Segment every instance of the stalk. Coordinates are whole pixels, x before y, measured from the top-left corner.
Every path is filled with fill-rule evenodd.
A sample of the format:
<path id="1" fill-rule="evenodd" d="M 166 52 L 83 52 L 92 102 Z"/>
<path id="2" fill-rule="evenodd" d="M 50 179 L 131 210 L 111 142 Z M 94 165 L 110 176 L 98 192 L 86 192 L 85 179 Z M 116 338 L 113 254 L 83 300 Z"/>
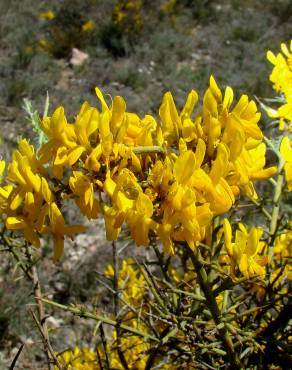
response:
<path id="1" fill-rule="evenodd" d="M 45 303 L 68 312 L 70 312 L 78 316 L 95 320 L 95 321 L 99 321 L 105 324 L 115 327 L 117 326 L 117 321 L 113 320 L 108 317 L 103 316 L 90 312 L 86 311 L 85 309 L 74 307 L 67 306 L 54 301 L 42 298 L 41 300 Z M 141 330 L 136 329 L 124 324 L 119 324 L 120 328 L 124 330 L 146 339 L 147 340 L 151 340 L 155 342 L 161 341 L 157 338 L 153 336 L 140 331 Z"/>
<path id="2" fill-rule="evenodd" d="M 221 321 L 221 317 L 220 311 L 208 280 L 208 276 L 201 261 L 200 262 L 199 253 L 197 249 L 193 251 L 188 245 L 189 255 L 197 274 L 199 284 L 205 296 L 206 300 L 206 305 L 210 311 L 213 319 L 217 327 L 219 333 L 223 340 L 224 346 L 226 350 L 228 359 L 230 363 L 231 369 L 243 369 L 243 368 L 233 346 L 232 339 L 223 321 Z"/>

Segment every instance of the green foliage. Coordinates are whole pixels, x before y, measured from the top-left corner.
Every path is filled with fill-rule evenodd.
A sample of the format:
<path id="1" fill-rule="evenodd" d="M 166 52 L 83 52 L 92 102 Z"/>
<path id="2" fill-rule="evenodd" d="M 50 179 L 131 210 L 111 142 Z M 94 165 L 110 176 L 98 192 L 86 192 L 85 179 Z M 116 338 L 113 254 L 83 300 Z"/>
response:
<path id="1" fill-rule="evenodd" d="M 130 46 L 129 41 L 124 35 L 121 29 L 111 21 L 110 22 L 102 26 L 99 35 L 101 44 L 115 57 L 122 57 L 126 55 L 127 54 L 127 50 L 130 50 Z"/>
<path id="2" fill-rule="evenodd" d="M 88 29 L 86 28 L 87 22 L 90 22 L 88 15 L 92 5 L 89 0 L 82 3 L 75 0 L 71 1 L 66 0 L 60 4 L 52 11 L 52 15 L 48 15 L 46 20 L 46 13 L 44 13 L 43 18 L 45 18 L 43 29 L 44 37 L 39 40 L 40 46 L 45 50 L 57 58 L 63 58 L 69 56 L 73 48 L 82 48 L 88 44 L 93 36 L 92 31 L 94 27 L 93 23 L 90 23 Z"/>
<path id="3" fill-rule="evenodd" d="M 25 93 L 27 90 L 27 81 L 23 79 L 19 78 L 10 81 L 6 87 L 6 93 L 7 99 L 6 101 L 8 105 L 18 105 L 23 98 Z"/>

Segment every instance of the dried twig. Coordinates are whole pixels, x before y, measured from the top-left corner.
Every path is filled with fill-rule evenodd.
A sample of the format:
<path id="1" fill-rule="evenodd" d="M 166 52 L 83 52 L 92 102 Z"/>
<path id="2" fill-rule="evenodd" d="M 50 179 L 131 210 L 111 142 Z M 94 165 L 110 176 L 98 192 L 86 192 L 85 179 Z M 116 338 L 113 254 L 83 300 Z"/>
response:
<path id="1" fill-rule="evenodd" d="M 15 367 L 17 361 L 23 349 L 24 345 L 23 343 L 22 343 L 15 356 L 9 368 L 9 370 L 13 370 Z"/>
<path id="2" fill-rule="evenodd" d="M 30 313 L 42 337 L 45 351 L 48 361 L 48 368 L 51 369 L 51 363 L 55 364 L 59 370 L 63 370 L 63 368 L 59 362 L 51 346 L 49 339 L 47 335 L 44 331 L 42 323 L 40 322 L 32 309 L 30 309 Z"/>

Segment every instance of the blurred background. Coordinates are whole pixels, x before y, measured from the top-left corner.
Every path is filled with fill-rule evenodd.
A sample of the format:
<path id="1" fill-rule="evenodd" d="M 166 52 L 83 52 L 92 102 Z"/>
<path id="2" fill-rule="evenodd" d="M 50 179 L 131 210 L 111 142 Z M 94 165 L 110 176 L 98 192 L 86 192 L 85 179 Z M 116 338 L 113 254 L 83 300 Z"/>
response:
<path id="1" fill-rule="evenodd" d="M 292 34 L 292 2 L 288 0 L 114 0 L 54 0 L 48 1 L 20 0 L 0 0 L 0 123 L 1 155 L 7 158 L 21 136 L 33 139 L 33 132 L 23 107 L 25 97 L 31 101 L 34 108 L 42 113 L 47 92 L 50 98 L 49 114 L 59 105 L 64 105 L 69 121 L 78 113 L 79 105 L 85 100 L 96 105 L 94 87 L 98 86 L 105 94 L 123 96 L 127 103 L 127 109 L 142 116 L 147 113 L 155 115 L 165 92 L 171 90 L 179 108 L 190 89 L 196 89 L 201 95 L 208 84 L 209 77 L 212 73 L 221 87 L 232 86 L 237 95 L 244 93 L 263 99 L 274 95 L 268 76 L 272 68 L 266 60 L 267 49 L 277 52 L 281 42 L 289 42 Z M 14 263 L 7 256 L 0 256 L 0 369 L 7 369 L 21 342 L 26 344 L 26 350 L 16 369 L 41 369 L 42 360 L 41 343 L 37 347 L 38 335 L 30 332 L 32 325 L 27 318 L 26 306 L 32 302 L 31 287 L 23 280 L 19 280 L 20 273 L 14 270 Z M 96 269 L 109 261 L 108 254 L 100 258 L 100 247 L 107 247 L 103 235 L 96 236 L 96 229 L 92 225 L 87 236 L 81 236 L 67 255 L 61 265 L 56 266 L 47 261 L 42 267 L 41 277 L 55 299 L 64 303 L 77 302 L 99 306 L 107 305 L 110 298 L 105 294 L 103 300 L 96 296 L 97 288 Z M 92 345 L 92 332 L 74 319 L 61 318 L 52 320 L 54 349 L 63 350 L 79 341 L 83 345 Z"/>

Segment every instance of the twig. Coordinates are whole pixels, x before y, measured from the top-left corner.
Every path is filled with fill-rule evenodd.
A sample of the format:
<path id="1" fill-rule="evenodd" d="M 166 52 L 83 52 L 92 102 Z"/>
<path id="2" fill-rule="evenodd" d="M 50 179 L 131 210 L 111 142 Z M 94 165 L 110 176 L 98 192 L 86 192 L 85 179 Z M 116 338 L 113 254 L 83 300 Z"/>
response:
<path id="1" fill-rule="evenodd" d="M 29 248 L 30 247 L 26 246 L 26 256 L 31 266 L 32 264 L 32 276 L 34 295 L 38 308 L 38 315 L 39 321 L 42 331 L 41 331 L 43 339 L 44 350 L 46 354 L 48 363 L 48 368 L 51 369 L 50 365 L 52 357 L 50 353 L 51 352 L 49 348 L 50 344 L 47 326 L 46 321 L 45 312 L 43 304 L 41 300 L 42 299 L 42 295 L 40 283 L 39 279 L 36 265 L 34 264 L 33 263 Z"/>
<path id="2" fill-rule="evenodd" d="M 9 370 L 13 370 L 20 355 L 23 349 L 24 345 L 23 343 L 22 343 L 15 356 L 9 368 Z"/>
<path id="3" fill-rule="evenodd" d="M 274 194 L 273 200 L 272 219 L 271 217 L 269 232 L 270 236 L 269 251 L 269 256 L 270 260 L 271 260 L 273 253 L 273 243 L 276 233 L 279 219 L 280 201 L 281 196 L 282 192 L 282 187 L 284 182 L 284 178 L 282 174 L 278 174 L 277 181 Z"/>
<path id="4" fill-rule="evenodd" d="M 33 279 L 32 275 L 29 270 L 31 268 L 27 266 L 26 266 L 22 260 L 21 259 L 19 255 L 15 250 L 15 248 L 13 244 L 10 241 L 8 237 L 2 234 L 1 233 L 1 238 L 4 244 L 4 245 L 8 247 L 9 251 L 17 262 L 19 266 L 24 273 L 28 280 L 32 281 Z M 23 244 L 22 246 L 24 246 Z"/>
<path id="5" fill-rule="evenodd" d="M 144 268 L 141 265 L 140 269 L 143 276 L 146 282 L 154 297 L 158 304 L 161 308 L 164 314 L 165 315 L 169 316 L 169 313 L 164 301 L 159 295 L 160 291 L 155 282 L 145 263 L 143 263 Z"/>
<path id="6" fill-rule="evenodd" d="M 259 208 L 261 212 L 265 215 L 268 220 L 270 221 L 272 220 L 272 216 L 271 215 L 262 204 L 255 199 L 251 198 L 253 197 L 248 197 L 251 202 Z"/>
<path id="7" fill-rule="evenodd" d="M 38 326 L 43 338 L 44 349 L 46 353 L 48 361 L 48 366 L 50 370 L 50 363 L 52 358 L 58 368 L 62 370 L 62 368 L 57 359 L 51 346 L 48 331 L 46 320 L 45 311 L 44 306 L 42 300 L 42 295 L 40 283 L 37 271 L 37 268 L 34 264 L 32 268 L 32 273 L 34 288 L 34 295 L 37 303 L 38 309 L 39 323 L 40 327 Z M 31 259 L 28 249 L 27 248 L 27 253 Z M 32 313 L 34 319 L 35 319 L 33 311 Z"/>
<path id="8" fill-rule="evenodd" d="M 242 366 L 233 346 L 232 340 L 227 329 L 225 325 L 220 318 L 220 311 L 214 295 L 211 289 L 210 285 L 208 281 L 208 276 L 204 267 L 199 258 L 199 253 L 195 248 L 194 252 L 189 246 L 187 246 L 191 260 L 196 271 L 198 276 L 198 281 L 204 294 L 206 298 L 206 304 L 210 311 L 219 333 L 222 337 L 225 349 L 226 349 L 230 364 L 230 369 L 241 369 Z"/>
<path id="9" fill-rule="evenodd" d="M 121 349 L 121 336 L 120 325 L 121 323 L 119 318 L 118 320 L 119 312 L 119 288 L 118 275 L 119 271 L 118 262 L 117 248 L 116 243 L 115 241 L 112 242 L 113 258 L 113 264 L 114 274 L 113 278 L 114 294 L 114 311 L 116 319 L 117 325 L 116 324 L 117 344 L 117 350 L 119 358 L 123 367 L 127 370 L 129 369 L 124 355 Z"/>
<path id="10" fill-rule="evenodd" d="M 106 340 L 103 328 L 103 326 L 101 323 L 99 330 L 100 328 L 100 335 L 104 351 L 105 355 L 106 365 L 107 370 L 110 370 L 110 362 L 108 352 L 107 343 L 106 345 Z"/>
<path id="11" fill-rule="evenodd" d="M 48 358 L 48 369 L 51 369 L 51 362 L 52 362 L 57 366 L 59 370 L 63 370 L 63 368 L 59 362 L 54 352 L 43 328 L 42 323 L 40 323 L 32 309 L 30 309 L 30 313 L 42 337 L 45 350 L 46 353 Z"/>
<path id="12" fill-rule="evenodd" d="M 46 303 L 53 306 L 68 312 L 70 312 L 78 316 L 92 319 L 96 321 L 100 321 L 111 326 L 116 327 L 117 323 L 116 321 L 104 316 L 99 315 L 91 312 L 85 311 L 84 309 L 80 309 L 76 307 L 72 307 L 66 306 L 56 302 L 47 299 L 41 298 L 42 302 Z M 153 336 L 146 333 L 142 332 L 139 330 L 123 324 L 120 324 L 120 326 L 123 330 L 127 331 L 144 338 L 147 340 L 151 340 L 159 343 L 159 339 Z"/>

